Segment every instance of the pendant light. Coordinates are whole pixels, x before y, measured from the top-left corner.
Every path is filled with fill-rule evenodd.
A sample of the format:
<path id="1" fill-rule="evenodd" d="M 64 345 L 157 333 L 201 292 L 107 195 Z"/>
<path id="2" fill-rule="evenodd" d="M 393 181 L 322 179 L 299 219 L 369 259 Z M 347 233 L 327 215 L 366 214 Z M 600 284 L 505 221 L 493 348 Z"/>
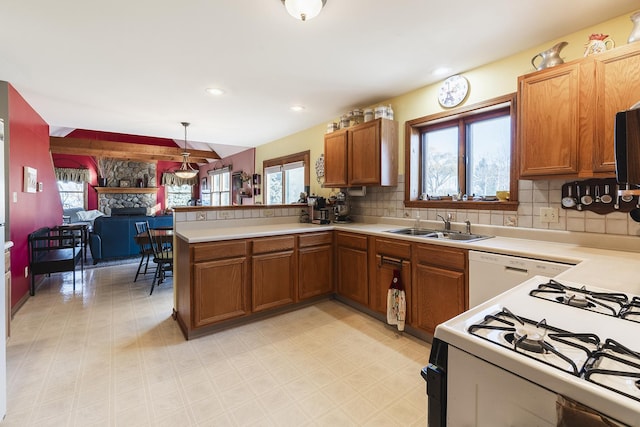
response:
<path id="1" fill-rule="evenodd" d="M 182 153 L 183 160 L 181 165 L 179 169 L 173 173 L 178 177 L 184 179 L 190 179 L 195 177 L 199 172 L 192 167 L 188 161 L 189 155 L 190 155 L 187 151 L 187 127 L 191 124 L 187 122 L 181 122 L 182 126 L 184 126 L 185 137 L 184 138 L 184 150 Z"/>
<path id="2" fill-rule="evenodd" d="M 309 20 L 318 15 L 326 3 L 326 0 L 281 0 L 290 15 L 297 19 L 304 21 Z"/>

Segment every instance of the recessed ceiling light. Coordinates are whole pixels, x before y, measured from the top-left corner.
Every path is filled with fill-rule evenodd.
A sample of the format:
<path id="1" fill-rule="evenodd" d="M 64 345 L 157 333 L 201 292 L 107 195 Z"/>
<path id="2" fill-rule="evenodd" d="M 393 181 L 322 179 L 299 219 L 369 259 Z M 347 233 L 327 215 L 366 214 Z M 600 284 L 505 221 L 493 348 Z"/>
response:
<path id="1" fill-rule="evenodd" d="M 305 110 L 305 107 L 301 105 L 294 105 L 290 107 L 290 110 L 297 112 L 299 112 Z"/>
<path id="2" fill-rule="evenodd" d="M 210 94 L 215 96 L 219 96 L 224 94 L 225 92 L 223 89 L 219 88 L 207 88 L 206 91 Z"/>
<path id="3" fill-rule="evenodd" d="M 440 76 L 448 74 L 451 70 L 449 67 L 438 67 L 432 71 L 432 74 L 435 76 Z"/>

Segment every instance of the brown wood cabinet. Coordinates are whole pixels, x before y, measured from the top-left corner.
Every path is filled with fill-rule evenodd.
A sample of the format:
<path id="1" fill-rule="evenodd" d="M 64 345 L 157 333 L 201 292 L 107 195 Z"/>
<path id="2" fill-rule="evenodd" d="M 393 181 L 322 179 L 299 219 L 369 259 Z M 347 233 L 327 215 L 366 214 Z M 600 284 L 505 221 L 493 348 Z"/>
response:
<path id="1" fill-rule="evenodd" d="M 371 275 L 370 276 L 370 289 L 369 308 L 379 313 L 386 315 L 387 311 L 387 295 L 393 276 L 394 270 L 401 270 L 401 278 L 405 291 L 405 295 L 407 303 L 406 323 L 410 323 L 411 315 L 411 281 L 412 273 L 411 252 L 412 244 L 406 241 L 378 238 L 374 238 L 374 252 L 373 265 L 370 266 Z"/>
<path id="2" fill-rule="evenodd" d="M 334 132 L 325 135 L 325 178 L 324 187 L 373 186 L 392 186 L 397 185 L 398 166 L 398 126 L 396 121 L 385 119 L 378 119 L 360 124 L 347 129 Z"/>
<path id="3" fill-rule="evenodd" d="M 324 187 L 348 187 L 347 164 L 347 141 L 348 135 L 346 130 L 340 130 L 325 135 L 324 140 L 324 150 L 325 166 Z"/>
<path id="4" fill-rule="evenodd" d="M 594 149 L 593 168 L 595 172 L 615 173 L 614 140 L 614 134 L 615 114 L 620 111 L 628 110 L 631 106 L 640 101 L 640 80 L 638 76 L 640 69 L 640 47 L 637 43 L 624 46 L 593 57 L 595 65 L 595 119 L 591 122 L 594 126 Z"/>
<path id="5" fill-rule="evenodd" d="M 431 334 L 433 334 L 437 325 L 463 312 L 468 307 L 467 286 L 467 275 L 466 277 L 468 255 L 466 250 L 455 248 L 431 245 L 415 245 L 414 252 L 415 265 L 412 286 L 412 326 Z"/>
<path id="6" fill-rule="evenodd" d="M 296 271 L 295 236 L 280 236 L 278 237 L 267 237 L 253 240 L 252 275 L 252 311 L 257 312 L 296 302 L 295 288 L 297 284 Z"/>
<path id="7" fill-rule="evenodd" d="M 303 300 L 309 298 L 332 293 L 334 288 L 333 281 L 333 232 L 329 231 L 327 232 L 313 233 L 301 235 L 298 238 L 298 299 Z"/>
<path id="8" fill-rule="evenodd" d="M 178 285 L 176 294 L 177 316 L 181 326 L 186 336 L 190 336 L 194 330 L 222 321 L 240 317 L 250 314 L 248 279 L 248 253 L 247 242 L 243 240 L 235 240 L 220 242 L 203 243 L 190 245 L 182 240 L 176 239 L 176 251 L 178 263 Z"/>
<path id="9" fill-rule="evenodd" d="M 518 121 L 517 130 L 520 159 L 520 177 L 527 179 L 610 177 L 615 175 L 614 150 L 614 121 L 616 112 L 628 109 L 640 99 L 640 83 L 636 76 L 640 61 L 640 46 L 631 44 L 602 53 L 522 76 L 518 80 Z"/>
<path id="10" fill-rule="evenodd" d="M 352 233 L 342 232 L 337 232 L 336 238 L 337 258 L 337 293 L 367 307 L 369 302 L 368 281 L 368 247 L 367 236 Z"/>

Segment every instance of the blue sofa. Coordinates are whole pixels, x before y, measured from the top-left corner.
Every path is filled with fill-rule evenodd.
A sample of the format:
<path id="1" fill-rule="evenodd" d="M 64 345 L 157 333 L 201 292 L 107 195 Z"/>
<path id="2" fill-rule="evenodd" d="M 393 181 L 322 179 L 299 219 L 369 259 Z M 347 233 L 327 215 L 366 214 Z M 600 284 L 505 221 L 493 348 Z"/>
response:
<path id="1" fill-rule="evenodd" d="M 153 216 L 136 215 L 132 216 L 103 216 L 95 219 L 89 241 L 90 250 L 95 264 L 102 260 L 114 258 L 131 257 L 140 254 L 139 248 L 134 239 L 136 233 L 135 228 L 135 222 L 148 221 L 150 228 L 161 227 L 171 227 L 173 224 L 173 216 L 169 215 Z"/>

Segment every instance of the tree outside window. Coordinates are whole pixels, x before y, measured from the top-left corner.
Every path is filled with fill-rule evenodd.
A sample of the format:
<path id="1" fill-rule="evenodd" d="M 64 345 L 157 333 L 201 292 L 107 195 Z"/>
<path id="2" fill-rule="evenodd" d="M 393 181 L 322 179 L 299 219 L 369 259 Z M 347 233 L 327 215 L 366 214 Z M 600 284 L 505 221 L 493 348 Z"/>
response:
<path id="1" fill-rule="evenodd" d="M 265 204 L 269 205 L 282 204 L 289 204 L 296 203 L 300 198 L 300 193 L 308 191 L 309 179 L 309 151 L 304 152 L 280 158 L 267 160 L 263 163 L 265 180 L 264 191 Z"/>
<path id="2" fill-rule="evenodd" d="M 407 178 L 405 185 L 405 207 L 425 207 L 429 206 L 460 209 L 514 209 L 517 204 L 517 172 L 512 158 L 515 152 L 515 95 L 509 95 L 478 104 L 413 120 L 407 122 L 408 135 L 405 171 Z M 495 197 L 496 191 L 509 191 L 511 195 L 510 201 L 498 203 L 485 203 Z M 457 196 L 466 194 L 471 203 L 457 203 Z"/>

